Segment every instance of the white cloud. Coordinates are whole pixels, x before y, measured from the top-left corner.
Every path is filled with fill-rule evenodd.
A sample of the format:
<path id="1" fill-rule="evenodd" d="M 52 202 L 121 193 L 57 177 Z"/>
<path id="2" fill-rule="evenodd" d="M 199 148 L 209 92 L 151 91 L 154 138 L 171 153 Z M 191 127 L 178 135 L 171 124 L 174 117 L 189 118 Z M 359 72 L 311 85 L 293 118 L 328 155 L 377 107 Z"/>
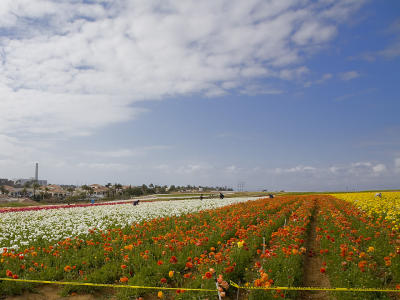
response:
<path id="1" fill-rule="evenodd" d="M 387 172 L 387 168 L 385 164 L 381 163 L 375 163 L 367 161 L 361 162 L 355 162 L 345 165 L 340 165 L 332 166 L 328 168 L 329 172 L 333 174 L 347 176 L 365 177 L 374 176 L 379 176 L 386 172 Z"/>
<path id="2" fill-rule="evenodd" d="M 84 153 L 88 155 L 95 156 L 99 156 L 113 158 L 120 158 L 138 156 L 142 156 L 150 152 L 160 150 L 166 150 L 171 148 L 171 146 L 161 145 L 153 145 L 155 146 L 139 147 L 131 149 L 121 149 L 106 151 L 85 151 Z"/>
<path id="3" fill-rule="evenodd" d="M 304 166 L 300 165 L 295 167 L 289 168 L 277 168 L 276 167 L 275 172 L 279 174 L 284 173 L 290 173 L 307 172 L 312 172 L 318 170 L 314 167 L 310 166 Z"/>
<path id="4" fill-rule="evenodd" d="M 274 88 L 270 88 L 255 84 L 251 84 L 244 87 L 244 89 L 240 91 L 242 94 L 251 95 L 249 96 L 258 95 L 265 95 L 269 94 L 273 95 L 282 94 L 283 92 L 282 90 Z"/>
<path id="5" fill-rule="evenodd" d="M 125 0 L 92 2 L 40 0 L 34 2 L 27 0 L 2 0 L 0 6 L 0 28 L 9 34 L 0 36 L 0 91 L 2 95 L 0 110 L 5 117 L 0 120 L 1 132 L 79 135 L 89 134 L 100 127 L 134 118 L 141 110 L 131 106 L 137 101 L 198 93 L 212 97 L 228 93 L 231 88 L 239 88 L 245 91 L 249 79 L 270 77 L 292 80 L 304 75 L 309 71 L 306 66 L 297 66 L 305 59 L 304 52 L 319 49 L 317 44 L 329 42 L 337 32 L 336 18 L 346 18 L 359 7 L 363 1 L 349 1 L 326 2 L 322 5 L 306 1 L 300 3 L 287 0 L 263 1 L 131 1 Z M 261 93 L 279 93 L 280 89 L 270 87 L 257 91 Z"/>
<path id="6" fill-rule="evenodd" d="M 332 78 L 334 76 L 330 73 L 325 73 L 327 74 L 324 74 L 321 78 L 314 81 L 309 81 L 304 84 L 305 87 L 309 87 L 316 84 L 321 84 L 326 81 Z"/>
<path id="7" fill-rule="evenodd" d="M 396 41 L 398 42 L 395 42 L 390 45 L 383 50 L 377 53 L 384 57 L 390 59 L 392 59 L 398 56 L 400 56 L 400 41 Z"/>
<path id="8" fill-rule="evenodd" d="M 303 23 L 299 30 L 294 34 L 293 38 L 294 42 L 300 45 L 305 45 L 311 43 L 317 44 L 318 43 L 322 43 L 327 41 L 331 39 L 336 33 L 336 27 L 332 25 L 321 24 L 320 22 L 316 21 L 308 21 Z"/>
<path id="9" fill-rule="evenodd" d="M 346 81 L 354 79 L 359 77 L 360 75 L 360 73 L 356 71 L 350 71 L 342 73 L 341 72 L 340 77 L 341 79 Z"/>
<path id="10" fill-rule="evenodd" d="M 386 171 L 387 169 L 385 165 L 383 164 L 378 164 L 372 167 L 373 172 L 377 173 L 378 174 Z"/>
<path id="11" fill-rule="evenodd" d="M 292 69 L 284 69 L 280 71 L 280 75 L 279 77 L 283 79 L 288 80 L 296 79 L 308 73 L 309 73 L 309 69 L 307 67 L 303 66 L 298 68 Z"/>
<path id="12" fill-rule="evenodd" d="M 235 173 L 238 173 L 239 169 L 237 166 L 233 165 L 226 167 L 225 170 L 227 173 L 233 173 L 231 174 Z"/>
<path id="13" fill-rule="evenodd" d="M 397 172 L 400 172 L 400 156 L 399 158 L 395 158 L 395 165 L 394 163 L 395 167 L 395 171 Z"/>
<path id="14" fill-rule="evenodd" d="M 121 171 L 126 170 L 130 168 L 129 166 L 125 164 L 113 163 L 95 162 L 97 163 L 85 163 L 81 162 L 83 163 L 79 163 L 76 165 L 78 168 L 89 169 L 104 170 L 108 170 Z"/>

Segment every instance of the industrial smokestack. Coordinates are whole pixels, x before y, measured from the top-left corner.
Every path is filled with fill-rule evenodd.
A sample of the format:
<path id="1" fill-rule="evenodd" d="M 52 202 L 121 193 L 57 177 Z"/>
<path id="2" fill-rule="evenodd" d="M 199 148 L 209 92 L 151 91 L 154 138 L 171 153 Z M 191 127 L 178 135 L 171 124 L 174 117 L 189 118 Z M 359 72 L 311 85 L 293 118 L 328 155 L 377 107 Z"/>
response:
<path id="1" fill-rule="evenodd" d="M 38 181 L 38 163 L 36 163 L 35 172 L 35 180 L 37 184 Z"/>

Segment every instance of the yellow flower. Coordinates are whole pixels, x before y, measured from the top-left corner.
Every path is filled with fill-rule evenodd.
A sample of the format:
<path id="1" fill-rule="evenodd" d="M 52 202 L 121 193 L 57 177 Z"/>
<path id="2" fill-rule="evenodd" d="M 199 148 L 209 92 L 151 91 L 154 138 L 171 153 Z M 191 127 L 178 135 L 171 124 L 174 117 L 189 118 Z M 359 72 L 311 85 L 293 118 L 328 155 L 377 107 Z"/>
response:
<path id="1" fill-rule="evenodd" d="M 239 248 L 243 247 L 244 241 L 239 241 L 238 243 L 237 241 L 238 248 Z"/>
<path id="2" fill-rule="evenodd" d="M 367 251 L 368 252 L 374 252 L 375 248 L 374 250 L 374 247 L 370 246 Z"/>
<path id="3" fill-rule="evenodd" d="M 168 275 L 171 279 L 174 275 L 174 271 L 170 270 L 172 271 L 169 271 Z"/>

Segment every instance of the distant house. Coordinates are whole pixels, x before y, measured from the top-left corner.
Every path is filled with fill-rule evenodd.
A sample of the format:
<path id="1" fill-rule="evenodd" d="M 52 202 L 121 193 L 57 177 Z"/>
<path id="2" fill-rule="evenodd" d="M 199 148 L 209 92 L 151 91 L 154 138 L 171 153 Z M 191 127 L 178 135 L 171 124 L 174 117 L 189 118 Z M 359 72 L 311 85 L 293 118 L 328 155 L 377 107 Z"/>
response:
<path id="1" fill-rule="evenodd" d="M 33 189 L 31 188 L 16 188 L 11 186 L 5 185 L 3 187 L 7 192 L 4 193 L 11 197 L 29 197 L 33 196 Z M 1 194 L 1 190 L 0 192 Z"/>
<path id="2" fill-rule="evenodd" d="M 92 194 L 96 196 L 97 197 L 101 198 L 107 195 L 109 191 L 110 190 L 106 187 L 98 184 L 93 184 L 88 187 L 91 187 L 93 191 Z"/>
<path id="3" fill-rule="evenodd" d="M 16 196 L 17 192 L 15 188 L 11 186 L 7 185 L 3 185 L 3 188 L 8 192 L 3 193 L 6 194 L 7 194 L 12 197 L 16 197 L 15 194 Z M 0 194 L 2 193 L 0 189 Z"/>
<path id="4" fill-rule="evenodd" d="M 68 194 L 68 192 L 59 186 L 58 185 L 50 184 L 52 185 L 48 185 L 45 187 L 41 187 L 40 191 L 50 195 L 53 197 L 66 197 Z"/>

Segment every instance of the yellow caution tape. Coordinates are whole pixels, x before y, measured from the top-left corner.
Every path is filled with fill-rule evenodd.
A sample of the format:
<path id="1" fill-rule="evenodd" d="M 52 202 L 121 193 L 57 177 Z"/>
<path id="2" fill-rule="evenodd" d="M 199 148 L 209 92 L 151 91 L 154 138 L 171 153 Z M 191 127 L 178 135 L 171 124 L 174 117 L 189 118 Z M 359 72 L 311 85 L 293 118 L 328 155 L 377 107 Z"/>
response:
<path id="1" fill-rule="evenodd" d="M 125 285 L 117 284 L 106 284 L 90 283 L 76 282 L 54 281 L 39 280 L 23 279 L 4 278 L 0 278 L 0 280 L 7 281 L 25 282 L 34 283 L 54 284 L 63 285 L 88 286 L 105 287 L 119 288 L 138 289 L 143 289 L 172 290 L 191 291 L 214 292 L 218 291 L 215 289 L 206 289 L 198 288 L 200 289 L 192 288 L 182 288 L 162 287 L 140 286 Z"/>
<path id="2" fill-rule="evenodd" d="M 230 281 L 230 285 L 231 285 L 236 288 L 241 289 L 267 290 L 290 290 L 311 291 L 326 291 L 347 292 L 400 292 L 400 290 L 398 289 L 390 289 L 368 288 L 334 288 L 312 287 L 255 287 L 240 286 L 234 282 Z"/>
<path id="3" fill-rule="evenodd" d="M 135 286 L 131 285 L 111 284 L 107 284 L 76 282 L 53 281 L 26 279 L 0 278 L 0 280 L 6 281 L 25 282 L 34 283 L 53 284 L 64 285 L 85 286 L 106 287 L 117 288 L 140 289 L 167 290 L 197 291 L 206 292 L 219 292 L 215 289 L 189 288 L 156 287 L 148 286 Z M 400 293 L 400 289 L 390 289 L 368 288 L 334 288 L 312 287 L 278 287 L 280 286 L 272 287 L 264 287 L 244 286 L 240 286 L 234 282 L 230 280 L 230 285 L 234 287 L 239 289 L 256 290 L 289 290 L 312 291 L 325 291 L 348 292 L 396 292 Z"/>

